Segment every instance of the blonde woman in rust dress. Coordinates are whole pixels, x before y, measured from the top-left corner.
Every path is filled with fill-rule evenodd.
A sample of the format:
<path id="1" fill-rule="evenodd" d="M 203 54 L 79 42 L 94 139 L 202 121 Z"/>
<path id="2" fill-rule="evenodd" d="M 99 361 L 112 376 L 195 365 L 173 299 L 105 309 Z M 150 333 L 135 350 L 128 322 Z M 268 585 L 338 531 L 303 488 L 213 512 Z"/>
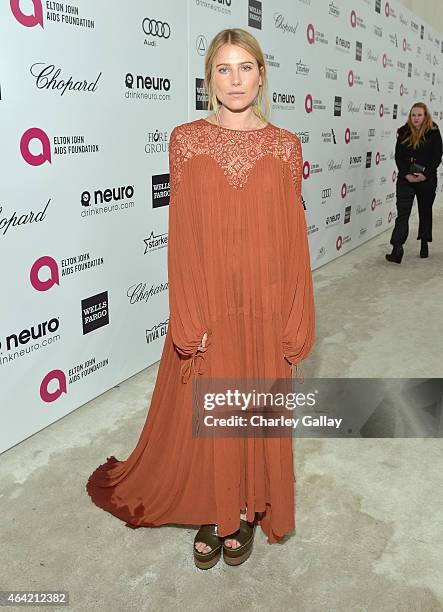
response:
<path id="1" fill-rule="evenodd" d="M 257 40 L 244 29 L 228 29 L 214 36 L 205 57 L 205 85 L 209 95 L 210 116 L 177 126 L 171 134 L 169 152 L 171 191 L 169 213 L 168 265 L 170 320 L 148 416 L 135 449 L 125 462 L 112 456 L 91 475 L 86 488 L 94 503 L 135 528 L 168 524 L 201 525 L 194 540 L 193 554 L 196 565 L 204 570 L 218 563 L 222 550 L 225 562 L 238 566 L 251 554 L 256 524 L 260 526 L 271 545 L 295 528 L 292 438 L 240 437 L 192 437 L 192 378 L 202 375 L 211 378 L 290 378 L 294 367 L 308 355 L 314 342 L 314 305 L 307 232 L 301 196 L 302 152 L 298 136 L 267 121 L 269 111 L 265 60 Z"/>

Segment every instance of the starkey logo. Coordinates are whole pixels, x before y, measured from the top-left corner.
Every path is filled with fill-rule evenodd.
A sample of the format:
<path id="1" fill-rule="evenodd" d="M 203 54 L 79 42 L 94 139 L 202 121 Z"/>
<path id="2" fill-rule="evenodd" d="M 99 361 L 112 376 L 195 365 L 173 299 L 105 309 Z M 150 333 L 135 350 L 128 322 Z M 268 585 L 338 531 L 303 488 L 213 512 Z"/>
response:
<path id="1" fill-rule="evenodd" d="M 39 166 L 47 162 L 51 163 L 51 147 L 49 138 L 43 130 L 39 128 L 33 127 L 25 131 L 20 140 L 20 149 L 23 159 L 29 164 L 33 166 Z M 41 145 L 41 152 L 36 154 L 32 153 L 29 148 L 30 142 L 35 139 L 39 141 Z"/>
<path id="2" fill-rule="evenodd" d="M 13 14 L 19 23 L 26 27 L 34 27 L 39 25 L 43 28 L 44 27 L 43 18 L 43 9 L 41 0 L 31 0 L 31 4 L 33 5 L 33 12 L 30 14 L 25 14 L 22 10 L 20 4 L 20 0 L 10 0 L 10 7 Z"/>

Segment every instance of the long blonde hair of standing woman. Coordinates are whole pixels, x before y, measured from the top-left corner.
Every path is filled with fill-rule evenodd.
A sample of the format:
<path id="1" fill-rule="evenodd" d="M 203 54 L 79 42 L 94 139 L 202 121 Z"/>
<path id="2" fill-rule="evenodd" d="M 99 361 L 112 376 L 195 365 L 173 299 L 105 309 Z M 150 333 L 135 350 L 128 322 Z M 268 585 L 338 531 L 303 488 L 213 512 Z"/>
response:
<path id="1" fill-rule="evenodd" d="M 421 141 L 426 133 L 433 128 L 433 121 L 428 108 L 427 105 L 421 102 L 417 102 L 412 106 L 408 116 L 407 124 L 409 128 L 409 133 L 407 137 L 402 141 L 402 145 L 403 144 L 411 145 L 414 149 L 418 147 Z M 425 117 L 418 131 L 414 129 L 411 118 L 412 110 L 415 108 L 420 108 L 424 110 Z"/>

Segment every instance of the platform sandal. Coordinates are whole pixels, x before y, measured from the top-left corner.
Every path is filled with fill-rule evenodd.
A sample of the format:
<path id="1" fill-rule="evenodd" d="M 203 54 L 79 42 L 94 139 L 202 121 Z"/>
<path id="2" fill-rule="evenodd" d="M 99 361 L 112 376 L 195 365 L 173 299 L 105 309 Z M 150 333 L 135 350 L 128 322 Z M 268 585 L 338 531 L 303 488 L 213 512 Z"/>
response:
<path id="1" fill-rule="evenodd" d="M 195 565 L 200 569 L 208 569 L 216 565 L 220 558 L 223 542 L 223 538 L 220 538 L 217 534 L 217 525 L 210 524 L 212 525 L 202 525 L 195 536 L 194 543 L 194 557 Z M 196 550 L 195 545 L 199 542 L 203 543 L 206 545 L 211 547 L 211 551 L 207 553 L 203 553 Z"/>
<path id="2" fill-rule="evenodd" d="M 233 548 L 228 547 L 224 542 L 223 544 L 223 557 L 225 562 L 229 565 L 239 565 L 248 559 L 252 551 L 256 524 L 254 520 L 252 523 L 240 518 L 240 527 L 238 531 L 231 535 L 225 537 L 226 540 L 235 540 L 239 542 L 240 546 Z"/>

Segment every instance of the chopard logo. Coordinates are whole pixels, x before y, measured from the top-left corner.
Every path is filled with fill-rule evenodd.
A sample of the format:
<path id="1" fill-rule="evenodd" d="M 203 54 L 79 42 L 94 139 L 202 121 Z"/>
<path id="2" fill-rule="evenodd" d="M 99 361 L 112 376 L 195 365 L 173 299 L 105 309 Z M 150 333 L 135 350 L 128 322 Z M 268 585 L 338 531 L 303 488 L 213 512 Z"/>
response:
<path id="1" fill-rule="evenodd" d="M 281 29 L 284 33 L 289 32 L 293 34 L 297 34 L 296 33 L 298 26 L 299 21 L 295 26 L 293 25 L 288 24 L 282 14 L 280 13 L 275 12 L 273 16 L 274 18 L 274 24 L 277 29 Z"/>

